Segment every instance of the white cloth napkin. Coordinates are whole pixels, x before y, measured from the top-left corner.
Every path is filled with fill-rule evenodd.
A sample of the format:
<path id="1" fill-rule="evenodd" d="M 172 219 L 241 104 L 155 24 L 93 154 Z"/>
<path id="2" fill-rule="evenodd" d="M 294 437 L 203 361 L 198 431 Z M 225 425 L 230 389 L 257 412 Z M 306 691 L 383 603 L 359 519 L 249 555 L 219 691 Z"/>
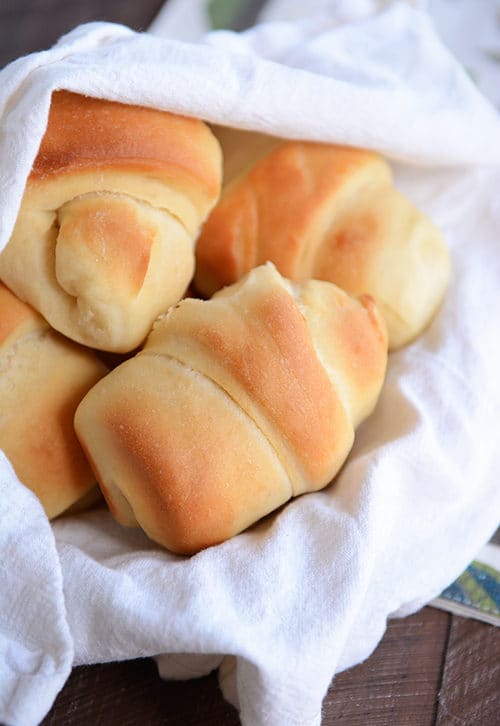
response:
<path id="1" fill-rule="evenodd" d="M 218 667 L 224 696 L 238 707 L 245 726 L 319 725 L 322 700 L 334 674 L 366 658 L 380 641 L 388 617 L 405 615 L 423 606 L 459 575 L 496 528 L 500 513 L 498 433 L 500 337 L 500 241 L 500 118 L 437 37 L 428 16 L 404 3 L 395 3 L 382 10 L 341 23 L 337 18 L 311 18 L 299 23 L 270 23 L 243 34 L 215 33 L 199 45 L 170 41 L 102 22 L 78 28 L 49 51 L 18 60 L 0 73 L 0 248 L 6 243 L 16 216 L 24 184 L 45 127 L 51 90 L 60 88 L 202 116 L 208 120 L 290 136 L 343 142 L 380 149 L 393 162 L 398 186 L 443 229 L 453 255 L 453 278 L 444 306 L 428 330 L 415 343 L 390 357 L 387 380 L 376 412 L 361 427 L 347 464 L 331 487 L 289 503 L 281 512 L 231 540 L 188 559 L 159 549 L 138 530 L 124 530 L 103 510 L 48 523 L 35 498 L 17 481 L 7 461 L 0 457 L 0 721 L 14 726 L 39 723 L 68 676 L 71 665 L 155 655 L 164 677 L 192 677 Z"/>

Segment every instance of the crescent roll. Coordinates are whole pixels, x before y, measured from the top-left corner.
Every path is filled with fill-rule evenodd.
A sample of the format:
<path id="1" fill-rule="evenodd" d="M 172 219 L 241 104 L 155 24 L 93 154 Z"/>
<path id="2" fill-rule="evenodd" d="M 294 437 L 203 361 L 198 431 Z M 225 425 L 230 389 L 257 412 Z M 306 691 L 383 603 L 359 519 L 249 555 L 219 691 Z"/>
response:
<path id="1" fill-rule="evenodd" d="M 53 94 L 47 128 L 28 181 L 15 229 L 5 250 L 0 255 L 0 280 L 41 313 L 55 329 L 78 342 L 102 350 L 125 353 L 137 347 L 145 338 L 155 318 L 182 297 L 194 273 L 194 241 L 201 225 L 220 194 L 221 158 L 220 146 L 205 122 L 157 110 L 122 104 L 61 91 Z"/>
<path id="2" fill-rule="evenodd" d="M 113 370 L 88 393 L 76 411 L 75 428 L 113 514 L 122 525 L 142 527 L 149 537 L 174 552 L 188 554 L 226 540 L 297 495 L 324 488 L 340 469 L 352 446 L 355 427 L 374 409 L 384 379 L 387 357 L 386 327 L 369 295 L 356 301 L 331 283 L 318 281 L 290 284 L 270 264 L 256 268 L 237 283 L 219 292 L 210 300 L 184 299 L 156 323 L 142 351 Z"/>
<path id="3" fill-rule="evenodd" d="M 86 393 L 107 371 L 103 363 L 88 350 L 68 340 L 51 329 L 43 318 L 0 283 L 0 447 L 10 460 L 19 479 L 38 496 L 50 519 L 85 500 L 91 502 L 91 490 L 96 489 L 96 481 L 74 432 L 73 419 L 77 406 Z"/>
<path id="4" fill-rule="evenodd" d="M 224 187 L 220 200 L 204 225 L 196 249 L 195 287 L 206 297 L 221 287 L 234 282 L 252 268 L 269 260 L 289 279 L 301 281 L 311 278 L 331 281 L 353 295 L 367 293 L 373 296 L 387 324 L 390 348 L 395 349 L 413 340 L 430 321 L 444 296 L 450 273 L 450 255 L 440 231 L 395 188 L 390 167 L 378 154 L 360 149 L 297 141 L 283 142 L 275 138 L 225 129 L 218 129 L 225 160 Z"/>

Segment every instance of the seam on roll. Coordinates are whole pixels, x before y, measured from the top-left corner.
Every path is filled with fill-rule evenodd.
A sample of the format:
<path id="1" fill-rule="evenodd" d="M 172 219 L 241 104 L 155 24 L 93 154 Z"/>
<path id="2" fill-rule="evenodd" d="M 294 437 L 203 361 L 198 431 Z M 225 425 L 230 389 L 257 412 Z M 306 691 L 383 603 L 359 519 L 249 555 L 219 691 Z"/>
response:
<path id="1" fill-rule="evenodd" d="M 53 332 L 48 325 L 36 330 L 31 330 L 21 335 L 10 344 L 8 342 L 0 345 L 0 359 L 8 360 L 10 358 L 17 357 L 17 351 L 19 348 L 27 343 L 34 342 L 41 342 Z"/>
<path id="2" fill-rule="evenodd" d="M 304 303 L 302 297 L 303 283 L 284 279 L 285 286 L 295 301 L 306 322 L 307 327 L 319 362 L 323 368 L 348 419 L 352 423 L 351 406 L 344 392 L 344 388 L 334 367 L 329 365 L 320 346 L 316 345 L 316 342 L 311 330 L 307 312 L 307 304 Z"/>
<path id="3" fill-rule="evenodd" d="M 251 415 L 231 394 L 227 389 L 212 377 L 190 365 L 188 362 L 167 353 L 159 353 L 155 351 L 142 350 L 138 355 L 146 355 L 171 360 L 177 363 L 186 369 L 194 372 L 209 381 L 223 393 L 226 397 L 230 399 L 260 433 L 274 453 L 275 457 L 286 476 L 288 482 L 290 494 L 289 499 L 295 496 L 291 476 L 288 468 L 283 461 L 278 451 L 275 446 L 255 419 Z M 294 462 L 296 457 L 293 457 Z"/>
<path id="4" fill-rule="evenodd" d="M 105 190 L 96 190 L 83 193 L 64 201 L 62 205 L 55 209 L 45 210 L 55 214 L 58 219 L 58 217 L 62 208 L 72 203 L 72 202 L 94 196 L 111 196 L 118 199 L 132 200 L 136 203 L 144 206 L 148 208 L 168 215 L 178 222 L 179 224 L 191 239 L 192 235 L 185 225 L 180 217 L 170 209 L 159 206 L 155 206 L 146 200 L 138 197 L 134 195 L 122 192 L 118 192 Z"/>

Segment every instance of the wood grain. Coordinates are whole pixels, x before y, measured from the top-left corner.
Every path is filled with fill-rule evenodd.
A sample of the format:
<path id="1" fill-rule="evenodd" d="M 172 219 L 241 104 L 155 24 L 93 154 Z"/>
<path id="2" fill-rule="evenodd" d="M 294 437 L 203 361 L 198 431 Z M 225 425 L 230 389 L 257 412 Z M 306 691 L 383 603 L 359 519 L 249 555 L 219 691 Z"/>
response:
<path id="1" fill-rule="evenodd" d="M 500 628 L 455 616 L 452 620 L 444 667 L 443 677 L 438 699 L 438 706 L 436 726 L 500 726 Z"/>
<path id="2" fill-rule="evenodd" d="M 390 621 L 384 637 L 371 657 L 362 664 L 338 675 L 333 681 L 324 701 L 322 716 L 323 726 L 339 723 L 348 726 L 426 726 L 434 723 L 437 705 L 437 694 L 440 684 L 451 615 L 431 608 L 425 608 L 407 619 Z M 158 677 L 155 663 L 150 658 L 122 663 L 79 667 L 75 669 L 42 726 L 85 726 L 89 723 L 103 724 L 118 723 L 130 726 L 137 724 L 180 726 L 238 726 L 238 712 L 223 700 L 215 674 L 199 679 L 181 682 L 164 682 Z"/>
<path id="3" fill-rule="evenodd" d="M 76 667 L 41 726 L 108 726 L 113 723 L 122 726 L 150 725 L 187 726 L 194 724 L 206 726 L 236 726 L 240 723 L 237 711 L 224 700 L 218 686 L 215 673 L 197 680 L 169 682 L 163 681 L 159 678 L 153 659 L 139 659 L 120 663 Z"/>
<path id="4" fill-rule="evenodd" d="M 146 30 L 165 0 L 78 0 L 78 2 L 65 2 L 61 0 L 0 0 L 0 67 L 22 55 L 47 48 L 54 44 L 60 36 L 68 32 L 79 24 L 94 21 L 107 21 L 125 24 L 136 30 Z"/>
<path id="5" fill-rule="evenodd" d="M 323 724 L 348 724 L 352 726 L 429 726 L 434 723 L 436 708 L 436 695 L 441 682 L 442 667 L 447 644 L 450 621 L 450 615 L 428 607 L 415 614 L 404 619 L 390 621 L 385 636 L 371 657 L 360 665 L 336 677 L 325 699 L 323 709 Z"/>

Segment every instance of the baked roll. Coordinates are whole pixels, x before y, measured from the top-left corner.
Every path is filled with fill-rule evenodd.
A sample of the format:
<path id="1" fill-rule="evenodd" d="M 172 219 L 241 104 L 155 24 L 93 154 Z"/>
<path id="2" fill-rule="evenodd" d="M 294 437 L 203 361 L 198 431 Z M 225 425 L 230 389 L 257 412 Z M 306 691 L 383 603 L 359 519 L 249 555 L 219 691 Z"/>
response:
<path id="1" fill-rule="evenodd" d="M 73 417 L 78 404 L 91 387 L 106 373 L 107 369 L 91 352 L 66 339 L 51 329 L 43 318 L 0 283 L 0 448 L 6 453 L 19 479 L 38 496 L 49 518 L 53 518 L 70 508 L 92 503 L 94 493 L 98 492 L 96 481 L 74 432 Z"/>
<path id="2" fill-rule="evenodd" d="M 395 349 L 414 339 L 430 321 L 444 296 L 450 273 L 450 256 L 440 231 L 394 187 L 390 167 L 378 154 L 360 149 L 305 142 L 284 142 L 275 138 L 220 128 L 218 132 L 225 159 L 223 191 L 219 202 L 204 225 L 197 244 L 195 286 L 205 296 L 238 279 L 253 267 L 269 260 L 289 279 L 300 281 L 311 278 L 331 281 L 353 295 L 372 294 L 387 324 L 390 348 Z"/>
<path id="3" fill-rule="evenodd" d="M 53 94 L 47 129 L 28 181 L 15 229 L 5 250 L 0 255 L 0 279 L 20 297 L 40 312 L 54 328 L 76 341 L 101 350 L 125 353 L 135 348 L 144 340 L 155 318 L 182 297 L 192 277 L 194 266 L 194 242 L 201 224 L 219 196 L 221 175 L 221 148 L 205 122 L 143 107 L 131 106 L 61 91 Z"/>
<path id="4" fill-rule="evenodd" d="M 125 526 L 141 526 L 151 539 L 175 552 L 188 554 L 223 541 L 241 531 L 294 496 L 322 488 L 330 482 L 344 462 L 352 446 L 355 427 L 373 410 L 383 383 L 387 358 L 386 328 L 370 296 L 355 300 L 329 282 L 313 281 L 291 285 L 270 264 L 253 269 L 243 280 L 217 293 L 211 300 L 184 299 L 156 323 L 142 351 L 106 375 L 85 397 L 75 413 L 75 428 L 114 517 Z"/>

